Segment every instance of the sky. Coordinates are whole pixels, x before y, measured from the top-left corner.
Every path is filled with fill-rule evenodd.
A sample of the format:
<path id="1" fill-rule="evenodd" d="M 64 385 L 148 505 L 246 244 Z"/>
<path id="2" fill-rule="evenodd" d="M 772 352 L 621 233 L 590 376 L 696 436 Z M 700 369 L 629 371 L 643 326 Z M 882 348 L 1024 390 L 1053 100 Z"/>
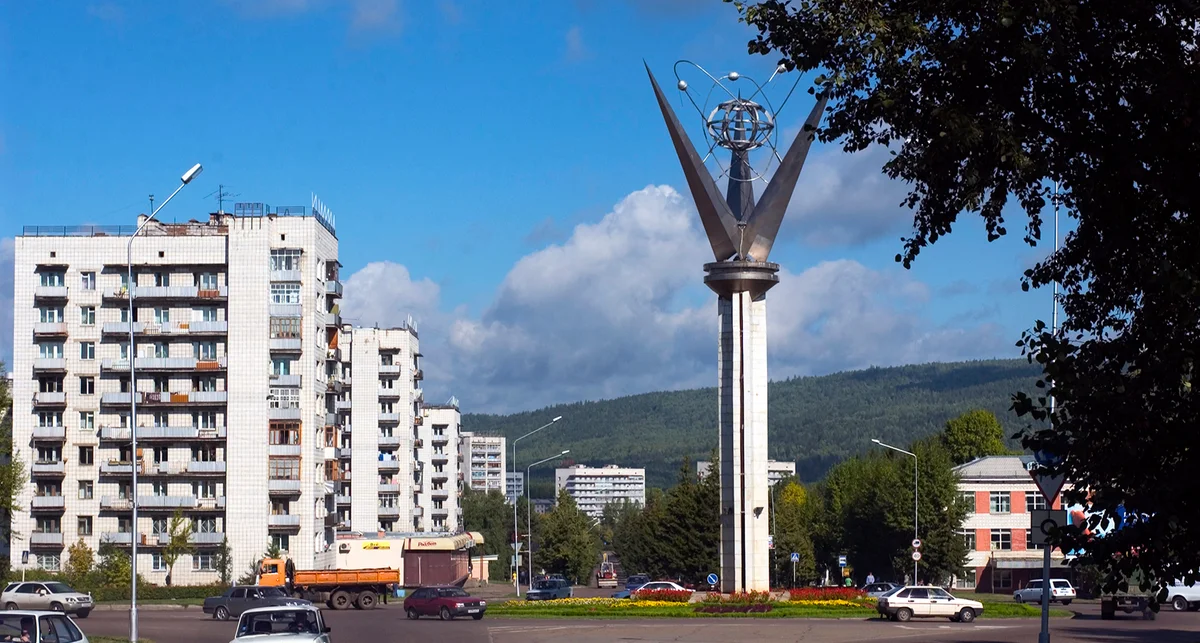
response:
<path id="1" fill-rule="evenodd" d="M 155 193 L 161 201 L 194 162 L 205 171 L 159 214 L 166 221 L 206 218 L 220 184 L 239 201 L 308 206 L 313 192 L 335 213 L 345 288 L 343 319 L 362 325 L 394 326 L 412 315 L 420 331 L 428 402 L 457 396 L 465 412 L 505 412 L 648 391 L 716 385 L 716 298 L 703 284 L 702 264 L 712 258 L 642 64 L 649 65 L 702 150 L 701 119 L 675 88 L 674 62 L 689 59 L 720 75 L 733 71 L 765 81 L 778 60 L 746 53 L 750 32 L 732 6 L 715 0 L 211 0 L 191 1 L 0 2 L 0 288 L 0 361 L 11 358 L 13 238 L 24 225 L 131 224 Z M 780 284 L 768 293 L 769 367 L 772 379 L 908 363 L 1017 356 L 1015 342 L 1034 320 L 1050 317 L 1050 292 L 1021 293 L 1020 275 L 1047 250 L 1026 246 L 1016 234 L 988 244 L 982 224 L 968 215 L 906 270 L 893 260 L 913 219 L 900 203 L 908 187 L 881 174 L 886 148 L 847 154 L 835 143 L 814 145 L 770 259 L 781 264 Z M 804 77 L 795 96 L 777 116 L 783 147 L 813 106 Z M 767 87 L 776 103 L 798 79 L 788 73 Z M 708 86 L 692 72 L 691 89 Z"/>

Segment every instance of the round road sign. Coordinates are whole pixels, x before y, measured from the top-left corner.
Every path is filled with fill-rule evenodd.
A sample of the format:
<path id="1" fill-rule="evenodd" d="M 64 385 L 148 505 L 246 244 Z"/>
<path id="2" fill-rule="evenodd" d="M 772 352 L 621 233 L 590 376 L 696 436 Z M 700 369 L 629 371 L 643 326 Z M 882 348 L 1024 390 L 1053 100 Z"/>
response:
<path id="1" fill-rule="evenodd" d="M 919 549 L 922 545 L 922 543 L 920 539 L 913 539 L 911 543 L 912 547 L 915 549 Z"/>
<path id="2" fill-rule="evenodd" d="M 915 550 L 912 554 L 912 559 L 915 561 L 920 561 L 922 556 L 920 552 Z"/>

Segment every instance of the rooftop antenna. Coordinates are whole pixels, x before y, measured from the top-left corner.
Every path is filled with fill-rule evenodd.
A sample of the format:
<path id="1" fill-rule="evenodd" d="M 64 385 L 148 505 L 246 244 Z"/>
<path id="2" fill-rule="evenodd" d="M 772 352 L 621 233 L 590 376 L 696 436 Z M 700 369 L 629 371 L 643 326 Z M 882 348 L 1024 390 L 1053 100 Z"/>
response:
<path id="1" fill-rule="evenodd" d="M 223 205 L 224 200 L 231 199 L 240 195 L 240 193 L 234 194 L 225 190 L 225 186 L 219 183 L 218 190 L 211 193 L 204 198 L 214 197 L 218 202 L 218 214 L 224 214 Z"/>

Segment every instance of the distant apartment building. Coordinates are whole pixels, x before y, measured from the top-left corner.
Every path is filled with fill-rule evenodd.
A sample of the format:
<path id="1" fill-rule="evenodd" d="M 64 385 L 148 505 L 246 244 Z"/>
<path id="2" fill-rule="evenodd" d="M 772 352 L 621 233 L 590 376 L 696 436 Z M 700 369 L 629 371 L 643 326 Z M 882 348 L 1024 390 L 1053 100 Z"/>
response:
<path id="1" fill-rule="evenodd" d="M 459 454 L 460 460 L 460 468 L 464 473 L 464 486 L 474 491 L 506 493 L 506 440 L 503 436 L 479 434 L 474 432 L 465 431 L 460 434 Z"/>
<path id="2" fill-rule="evenodd" d="M 524 472 L 505 472 L 505 490 L 506 497 L 510 503 L 514 503 L 516 498 L 523 496 L 525 492 L 524 483 Z"/>
<path id="3" fill-rule="evenodd" d="M 417 441 L 421 444 L 413 449 L 421 481 L 421 491 L 414 496 L 417 501 L 414 513 L 425 516 L 425 531 L 438 532 L 458 532 L 461 524 L 461 510 L 458 491 L 464 475 L 459 467 L 458 445 L 461 428 L 461 417 L 457 401 L 452 399 L 447 405 L 423 405 L 421 419 L 416 428 Z"/>
<path id="4" fill-rule="evenodd" d="M 1027 471 L 1033 459 L 1029 456 L 987 456 L 956 467 L 955 471 L 959 477 L 958 489 L 972 508 L 963 525 L 962 535 L 969 551 L 966 568 L 972 573 L 955 580 L 956 588 L 1005 593 L 1024 586 L 1028 580 L 1041 577 L 1044 555 L 1041 546 L 1032 544 L 1030 511 L 1037 509 L 1061 509 L 1061 495 L 1050 508 Z M 1068 578 L 1069 570 L 1063 566 L 1063 554 L 1055 549 L 1052 555 L 1052 576 Z"/>
<path id="5" fill-rule="evenodd" d="M 768 460 L 768 479 L 769 485 L 773 486 L 780 481 L 788 477 L 794 477 L 796 472 L 796 466 L 795 462 L 783 462 L 772 460 Z M 704 478 L 708 473 L 711 467 L 711 463 L 707 461 L 696 461 L 696 470 L 699 478 Z"/>
<path id="6" fill-rule="evenodd" d="M 574 500 L 579 508 L 597 521 L 602 516 L 605 505 L 612 503 L 620 503 L 627 500 L 641 505 L 645 505 L 645 468 L 622 468 L 615 464 L 601 467 L 592 467 L 581 465 L 556 469 L 555 476 L 556 492 L 565 489 Z"/>

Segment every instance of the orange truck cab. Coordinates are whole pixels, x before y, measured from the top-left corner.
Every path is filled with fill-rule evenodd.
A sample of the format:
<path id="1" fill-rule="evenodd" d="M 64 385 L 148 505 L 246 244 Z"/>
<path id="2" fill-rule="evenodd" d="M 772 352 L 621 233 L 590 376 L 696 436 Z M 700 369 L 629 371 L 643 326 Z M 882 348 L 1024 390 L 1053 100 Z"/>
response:
<path id="1" fill-rule="evenodd" d="M 400 582 L 400 574 L 398 570 L 386 568 L 350 570 L 296 570 L 293 562 L 289 559 L 265 559 L 259 564 L 258 585 L 282 588 L 293 596 L 317 602 L 325 602 L 330 609 L 343 610 L 352 606 L 357 609 L 374 609 L 381 597 L 386 601 L 386 597 Z"/>

